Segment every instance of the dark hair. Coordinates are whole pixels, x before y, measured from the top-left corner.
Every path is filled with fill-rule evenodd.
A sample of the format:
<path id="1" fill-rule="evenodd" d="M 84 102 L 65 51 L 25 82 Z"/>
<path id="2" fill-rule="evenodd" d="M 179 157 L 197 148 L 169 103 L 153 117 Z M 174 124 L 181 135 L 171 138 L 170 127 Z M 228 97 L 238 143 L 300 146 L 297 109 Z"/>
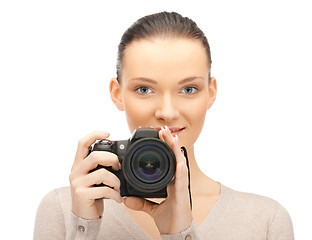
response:
<path id="1" fill-rule="evenodd" d="M 210 48 L 206 36 L 194 21 L 177 13 L 173 12 L 161 12 L 155 14 L 149 15 L 139 19 L 131 26 L 126 30 L 121 39 L 120 43 L 118 47 L 117 70 L 117 79 L 120 83 L 121 79 L 121 75 L 122 61 L 124 56 L 124 52 L 128 44 L 135 40 L 151 38 L 156 36 L 169 37 L 181 37 L 193 39 L 199 39 L 202 43 L 206 51 L 208 59 L 209 69 L 211 65 L 211 57 Z M 209 77 L 209 83 L 210 81 L 210 75 Z"/>

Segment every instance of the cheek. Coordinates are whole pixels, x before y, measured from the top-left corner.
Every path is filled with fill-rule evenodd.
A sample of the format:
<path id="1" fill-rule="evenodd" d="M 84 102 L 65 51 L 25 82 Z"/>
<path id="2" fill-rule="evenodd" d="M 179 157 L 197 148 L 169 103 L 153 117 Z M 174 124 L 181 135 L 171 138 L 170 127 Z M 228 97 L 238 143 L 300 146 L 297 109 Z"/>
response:
<path id="1" fill-rule="evenodd" d="M 128 125 L 131 131 L 132 132 L 140 126 L 144 127 L 148 127 L 150 125 L 148 125 L 150 121 L 153 116 L 153 103 L 145 100 L 143 102 L 141 99 L 131 98 L 125 98 L 124 101 L 124 107 Z"/>
<path id="2" fill-rule="evenodd" d="M 192 146 L 196 141 L 199 136 L 204 124 L 206 115 L 207 107 L 207 105 L 205 101 L 195 101 L 189 104 L 185 103 L 184 104 L 183 113 L 184 119 L 185 117 L 190 125 L 190 128 L 187 134 L 183 140 L 183 144 L 188 147 Z"/>
<path id="3" fill-rule="evenodd" d="M 188 117 L 193 126 L 201 126 L 205 119 L 206 112 L 207 108 L 207 103 L 206 98 L 202 98 L 194 101 L 185 101 L 182 106 L 184 106 L 184 115 Z"/>
<path id="4" fill-rule="evenodd" d="M 207 105 L 206 104 L 202 104 L 201 106 L 194 107 L 193 114 L 194 117 L 197 123 L 197 124 L 200 128 L 201 129 L 205 119 L 207 109 Z"/>

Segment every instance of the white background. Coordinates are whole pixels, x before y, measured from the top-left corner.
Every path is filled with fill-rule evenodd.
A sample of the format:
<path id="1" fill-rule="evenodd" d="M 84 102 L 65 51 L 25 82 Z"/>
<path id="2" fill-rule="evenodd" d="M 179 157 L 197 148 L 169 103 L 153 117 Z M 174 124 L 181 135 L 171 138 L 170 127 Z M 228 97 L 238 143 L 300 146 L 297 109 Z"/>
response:
<path id="1" fill-rule="evenodd" d="M 196 145 L 196 155 L 200 166 L 207 175 L 233 189 L 261 194 L 278 200 L 289 212 L 293 221 L 296 239 L 311 239 L 312 196 L 311 192 L 312 132 L 311 92 L 312 88 L 311 65 L 312 47 L 311 27 L 312 17 L 308 1 L 159 1 L 47 1 L 12 1 L 0 2 L 0 94 L 1 114 L 0 123 L 1 171 L 0 177 L 1 191 L 0 203 L 1 235 L 9 239 L 31 239 L 37 206 L 44 195 L 52 189 L 69 185 L 68 178 L 79 138 L 94 130 L 110 130 L 112 139 L 125 139 L 130 136 L 123 112 L 119 112 L 110 101 L 108 86 L 110 78 L 115 76 L 117 48 L 122 33 L 139 17 L 164 10 L 178 12 L 193 19 L 206 34 L 211 46 L 212 58 L 212 75 L 218 79 L 218 94 L 216 102 L 208 113 L 204 130 Z"/>

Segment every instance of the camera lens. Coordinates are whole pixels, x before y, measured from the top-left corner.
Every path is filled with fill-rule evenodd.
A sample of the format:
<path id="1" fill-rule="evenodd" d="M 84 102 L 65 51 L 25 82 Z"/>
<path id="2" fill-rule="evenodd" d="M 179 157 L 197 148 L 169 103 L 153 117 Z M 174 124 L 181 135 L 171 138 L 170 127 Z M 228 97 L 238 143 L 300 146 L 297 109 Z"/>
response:
<path id="1" fill-rule="evenodd" d="M 158 139 L 154 138 L 143 138 L 130 145 L 123 167 L 123 174 L 128 183 L 137 191 L 142 192 L 155 192 L 160 190 L 167 186 L 167 185 L 172 179 L 175 173 L 175 169 L 176 161 L 174 154 L 170 147 L 164 142 Z"/>
<path id="2" fill-rule="evenodd" d="M 168 158 L 165 152 L 161 148 L 156 145 L 147 144 L 137 149 L 132 158 L 132 170 L 135 176 L 142 181 L 148 183 L 156 182 L 162 179 L 166 174 L 168 170 Z"/>

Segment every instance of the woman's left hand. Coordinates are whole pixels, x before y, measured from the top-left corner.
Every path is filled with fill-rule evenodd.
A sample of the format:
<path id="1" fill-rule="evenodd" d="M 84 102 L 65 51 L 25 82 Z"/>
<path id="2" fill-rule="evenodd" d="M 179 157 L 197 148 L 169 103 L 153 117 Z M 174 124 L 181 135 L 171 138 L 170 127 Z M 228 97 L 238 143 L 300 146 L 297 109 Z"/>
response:
<path id="1" fill-rule="evenodd" d="M 183 153 L 181 151 L 178 136 L 173 137 L 168 127 L 160 129 L 159 137 L 171 147 L 176 157 L 176 171 L 174 179 L 167 185 L 167 192 L 168 196 L 164 201 L 159 204 L 153 202 L 146 199 L 134 197 L 127 197 L 124 202 L 127 207 L 139 211 L 143 211 L 149 214 L 153 218 L 158 229 L 161 234 L 168 234 L 166 235 L 176 234 L 185 230 L 190 227 L 193 219 L 191 209 L 189 192 L 188 187 L 188 169 L 186 164 L 186 160 Z"/>

